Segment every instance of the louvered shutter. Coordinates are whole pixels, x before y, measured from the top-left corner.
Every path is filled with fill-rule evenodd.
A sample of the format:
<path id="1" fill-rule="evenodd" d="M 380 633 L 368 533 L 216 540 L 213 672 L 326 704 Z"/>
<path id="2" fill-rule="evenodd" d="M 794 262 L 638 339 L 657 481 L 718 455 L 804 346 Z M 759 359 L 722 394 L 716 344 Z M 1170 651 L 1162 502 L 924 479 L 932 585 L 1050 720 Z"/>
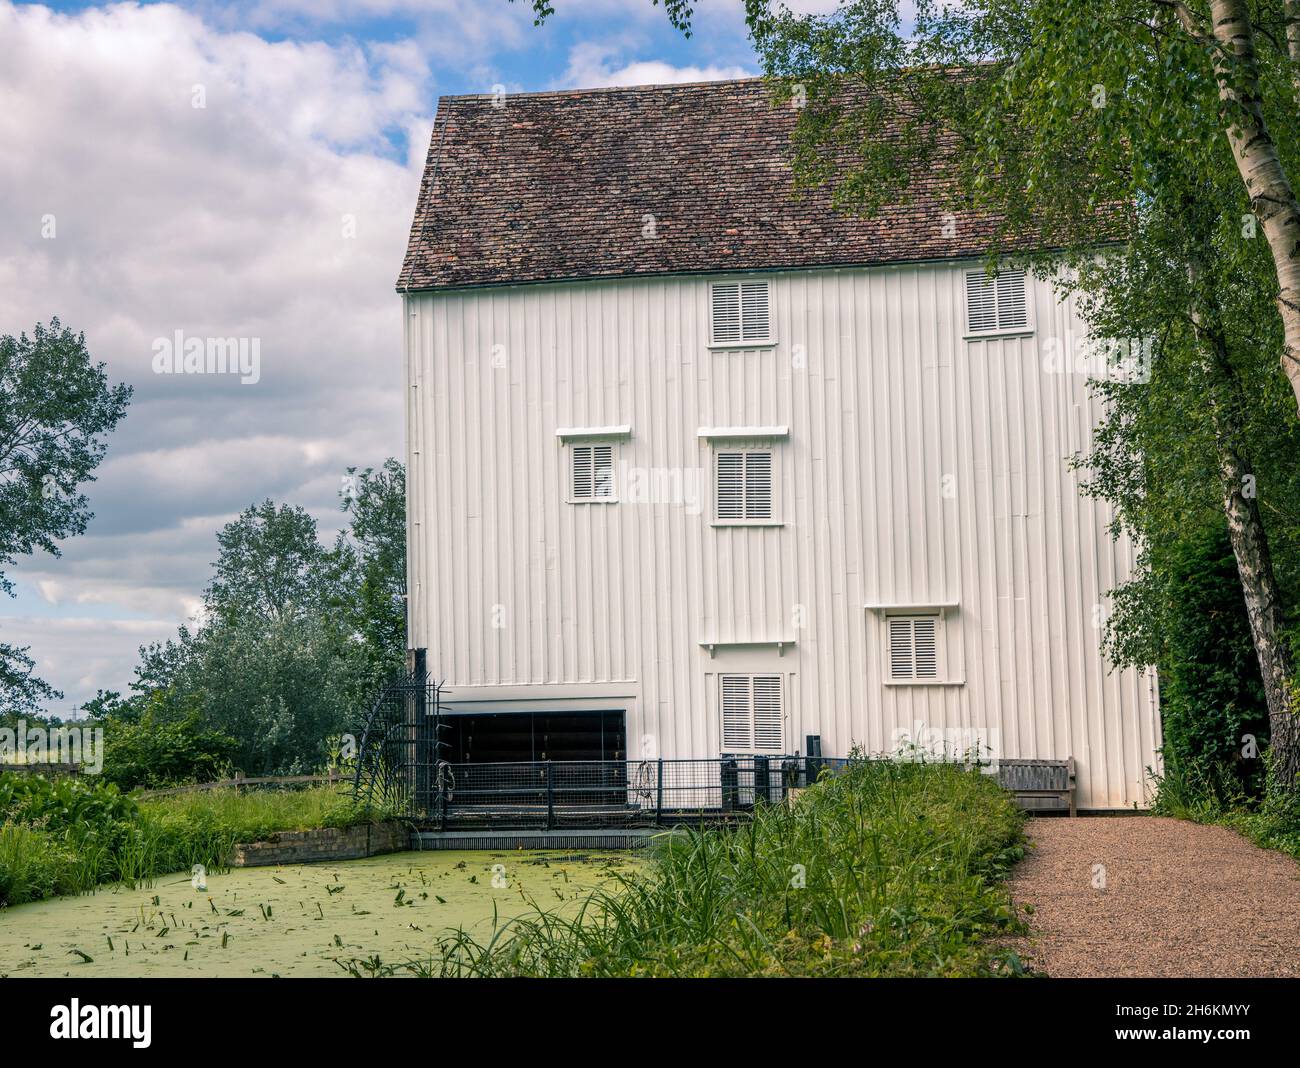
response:
<path id="1" fill-rule="evenodd" d="M 975 333 L 997 330 L 997 306 L 995 284 L 981 271 L 966 273 L 966 289 L 968 316 L 968 332 Z"/>
<path id="2" fill-rule="evenodd" d="M 576 500 L 591 499 L 595 494 L 595 470 L 593 446 L 587 445 L 573 445 L 572 450 L 572 497 Z"/>
<path id="3" fill-rule="evenodd" d="M 749 451 L 745 456 L 744 519 L 771 519 L 773 514 L 772 473 L 773 454 L 769 451 Z"/>
<path id="4" fill-rule="evenodd" d="M 781 752 L 783 739 L 781 677 L 777 675 L 753 676 L 752 682 L 753 694 L 753 747 L 756 751 Z"/>
<path id="5" fill-rule="evenodd" d="M 766 341 L 770 335 L 769 284 L 765 282 L 744 282 L 740 286 L 742 340 L 747 341 Z"/>
<path id="6" fill-rule="evenodd" d="M 783 747 L 782 684 L 781 675 L 722 675 L 721 679 L 722 747 L 724 752 L 781 752 Z"/>
<path id="7" fill-rule="evenodd" d="M 716 283 L 711 288 L 712 297 L 711 318 L 711 338 L 714 343 L 722 344 L 742 341 L 741 315 L 741 288 L 739 283 Z"/>
<path id="8" fill-rule="evenodd" d="M 593 490 L 592 496 L 598 498 L 611 498 L 614 494 L 613 451 L 613 446 L 609 444 L 592 445 Z"/>
<path id="9" fill-rule="evenodd" d="M 752 742 L 751 719 L 751 680 L 748 676 L 724 675 L 721 680 L 722 730 L 723 750 L 727 752 L 741 752 L 749 750 Z"/>
<path id="10" fill-rule="evenodd" d="M 1021 329 L 1028 326 L 1028 317 L 1025 275 L 1023 271 L 1005 270 L 994 278 L 989 278 L 983 271 L 967 272 L 966 283 L 968 333 L 976 333 Z"/>
<path id="11" fill-rule="evenodd" d="M 914 677 L 918 679 L 936 679 L 938 675 L 937 634 L 937 620 L 933 618 L 920 618 L 912 621 L 912 630 L 914 665 Z"/>
<path id="12" fill-rule="evenodd" d="M 939 676 L 939 617 L 928 616 L 918 617 L 895 617 L 888 618 L 888 653 L 890 678 L 896 680 L 937 680 Z"/>
<path id="13" fill-rule="evenodd" d="M 771 334 L 770 283 L 763 281 L 746 281 L 748 282 L 716 283 L 711 286 L 710 329 L 711 342 L 715 344 L 760 343 L 769 341 Z"/>
<path id="14" fill-rule="evenodd" d="M 1026 297 L 1025 276 L 1022 271 L 1004 271 L 996 278 L 997 310 L 998 329 L 1007 330 L 1025 327 L 1028 323 Z"/>
<path id="15" fill-rule="evenodd" d="M 906 618 L 891 617 L 888 621 L 890 677 L 894 679 L 913 679 L 912 624 L 912 620 Z"/>
<path id="16" fill-rule="evenodd" d="M 721 520 L 739 520 L 745 518 L 745 498 L 744 485 L 745 453 L 737 451 L 726 451 L 716 453 L 716 519 Z"/>

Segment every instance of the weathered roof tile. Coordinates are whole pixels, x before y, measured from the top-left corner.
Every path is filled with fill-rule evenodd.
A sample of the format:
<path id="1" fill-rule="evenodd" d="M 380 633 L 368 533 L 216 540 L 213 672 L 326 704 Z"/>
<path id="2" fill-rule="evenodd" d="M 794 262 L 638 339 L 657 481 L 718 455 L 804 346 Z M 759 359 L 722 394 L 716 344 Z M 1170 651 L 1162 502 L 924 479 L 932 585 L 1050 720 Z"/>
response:
<path id="1" fill-rule="evenodd" d="M 398 289 L 417 290 L 659 274 L 876 264 L 977 256 L 987 249 L 994 220 L 955 211 L 955 237 L 944 237 L 945 183 L 933 174 L 917 174 L 907 201 L 866 219 L 832 209 L 829 190 L 793 195 L 789 144 L 797 113 L 788 105 L 776 106 L 763 80 L 504 96 L 462 96 L 441 98 Z"/>

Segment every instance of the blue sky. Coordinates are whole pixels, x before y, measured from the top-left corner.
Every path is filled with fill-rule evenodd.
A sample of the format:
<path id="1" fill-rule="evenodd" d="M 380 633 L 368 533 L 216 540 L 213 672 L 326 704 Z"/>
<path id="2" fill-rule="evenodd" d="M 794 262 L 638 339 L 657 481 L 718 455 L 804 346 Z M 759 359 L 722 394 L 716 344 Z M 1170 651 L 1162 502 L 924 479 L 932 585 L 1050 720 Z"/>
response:
<path id="1" fill-rule="evenodd" d="M 66 542 L 62 558 L 31 557 L 12 570 L 19 595 L 0 600 L 0 638 L 31 647 L 40 674 L 67 695 L 51 709 L 65 714 L 100 688 L 126 689 L 140 644 L 168 637 L 195 612 L 216 551 L 215 531 L 249 504 L 267 497 L 308 507 L 328 538 L 338 526 L 337 493 L 346 467 L 374 465 L 402 452 L 400 308 L 394 288 L 438 94 L 511 92 L 725 78 L 757 73 L 738 0 L 698 3 L 693 37 L 686 40 L 648 0 L 557 0 L 558 13 L 539 29 L 528 5 L 496 0 L 294 0 L 287 2 L 27 5 L 0 0 L 0 136 L 25 148 L 0 164 L 0 333 L 15 334 L 55 315 L 86 335 L 91 353 L 137 392 L 89 495 L 96 515 L 87 534 Z M 260 380 L 155 374 L 153 344 L 179 330 L 191 336 L 257 338 L 262 356 Z"/>

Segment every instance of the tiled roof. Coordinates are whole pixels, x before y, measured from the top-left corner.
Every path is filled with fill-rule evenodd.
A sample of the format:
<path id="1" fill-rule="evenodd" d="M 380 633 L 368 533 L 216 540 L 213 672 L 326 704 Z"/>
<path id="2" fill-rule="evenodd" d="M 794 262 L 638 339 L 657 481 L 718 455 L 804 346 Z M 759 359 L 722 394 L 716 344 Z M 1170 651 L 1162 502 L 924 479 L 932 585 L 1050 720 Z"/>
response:
<path id="1" fill-rule="evenodd" d="M 844 265 L 865 265 L 979 256 L 987 249 L 994 226 L 990 219 L 957 211 L 954 227 L 944 227 L 944 183 L 936 174 L 916 174 L 906 203 L 862 219 L 832 209 L 828 189 L 793 196 L 789 144 L 797 113 L 791 105 L 773 105 L 769 88 L 759 78 L 739 81 L 535 94 L 443 97 L 439 104 L 406 256 L 398 282 L 400 290 L 438 289 L 554 280 Z"/>

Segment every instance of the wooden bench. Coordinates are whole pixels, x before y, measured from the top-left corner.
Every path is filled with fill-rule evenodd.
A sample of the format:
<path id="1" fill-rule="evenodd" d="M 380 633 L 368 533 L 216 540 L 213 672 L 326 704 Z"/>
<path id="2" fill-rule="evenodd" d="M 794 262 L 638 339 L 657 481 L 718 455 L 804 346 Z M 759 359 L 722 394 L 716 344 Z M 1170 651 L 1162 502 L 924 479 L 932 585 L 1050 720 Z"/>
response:
<path id="1" fill-rule="evenodd" d="M 1000 785 L 1014 793 L 1018 802 L 1028 811 L 1047 811 L 1068 809 L 1070 817 L 1076 816 L 1076 770 L 1074 757 L 1063 760 L 1019 759 L 998 761 L 997 778 Z"/>

